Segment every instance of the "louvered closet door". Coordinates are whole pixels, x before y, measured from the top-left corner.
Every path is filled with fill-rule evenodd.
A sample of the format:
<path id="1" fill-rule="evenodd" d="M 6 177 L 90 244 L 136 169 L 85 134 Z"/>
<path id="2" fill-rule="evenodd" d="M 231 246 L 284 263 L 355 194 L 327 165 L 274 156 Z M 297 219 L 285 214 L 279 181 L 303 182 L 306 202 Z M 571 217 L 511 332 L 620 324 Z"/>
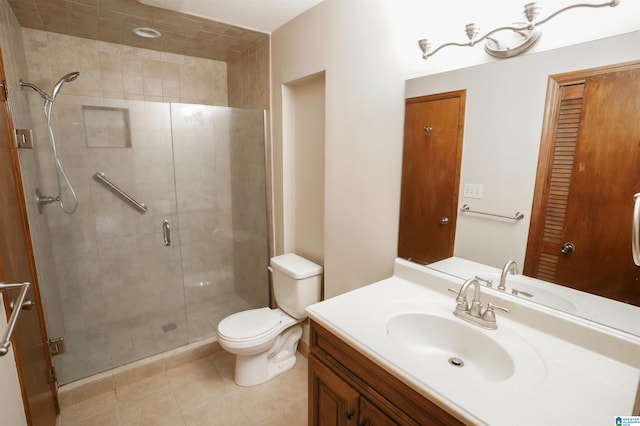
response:
<path id="1" fill-rule="evenodd" d="M 587 77 L 582 84 L 563 87 L 556 122 L 555 137 L 549 160 L 550 171 L 546 188 L 546 203 L 538 263 L 534 276 L 602 296 L 640 305 L 640 269 L 633 264 L 631 253 L 631 224 L 633 208 L 633 195 L 640 190 L 640 69 L 634 68 Z"/>
<path id="2" fill-rule="evenodd" d="M 542 243 L 535 277 L 555 283 L 558 264 L 564 239 L 564 233 L 567 204 L 570 191 L 571 177 L 574 161 L 583 102 L 584 84 L 564 86 L 561 90 L 559 110 L 555 132 L 554 147 L 552 151 L 550 162 L 551 166 L 547 186 L 546 212 L 543 223 Z"/>

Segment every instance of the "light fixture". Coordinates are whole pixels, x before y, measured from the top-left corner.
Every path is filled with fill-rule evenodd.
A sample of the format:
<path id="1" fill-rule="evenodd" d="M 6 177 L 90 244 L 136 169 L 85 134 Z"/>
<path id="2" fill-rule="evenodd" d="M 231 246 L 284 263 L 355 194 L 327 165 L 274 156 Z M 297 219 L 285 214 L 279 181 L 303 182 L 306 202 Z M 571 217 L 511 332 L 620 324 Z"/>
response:
<path id="1" fill-rule="evenodd" d="M 133 29 L 134 34 L 144 38 L 158 38 L 162 35 L 159 31 L 152 28 L 142 27 L 138 27 Z"/>
<path id="2" fill-rule="evenodd" d="M 422 58 L 426 59 L 448 46 L 467 46 L 472 47 L 485 40 L 485 51 L 492 56 L 500 58 L 512 57 L 524 52 L 536 42 L 541 34 L 538 27 L 561 13 L 574 8 L 585 7 L 596 8 L 609 6 L 614 7 L 618 5 L 621 0 L 612 0 L 605 3 L 597 4 L 580 3 L 565 7 L 540 20 L 535 20 L 539 8 L 535 2 L 526 4 L 523 14 L 528 22 L 516 22 L 510 26 L 498 27 L 479 37 L 479 29 L 474 23 L 466 24 L 465 31 L 469 41 L 465 43 L 450 42 L 441 45 L 435 49 L 431 50 L 431 45 L 427 39 L 422 39 L 418 41 L 419 46 L 423 53 Z M 501 32 L 506 32 L 508 36 L 500 35 Z"/>

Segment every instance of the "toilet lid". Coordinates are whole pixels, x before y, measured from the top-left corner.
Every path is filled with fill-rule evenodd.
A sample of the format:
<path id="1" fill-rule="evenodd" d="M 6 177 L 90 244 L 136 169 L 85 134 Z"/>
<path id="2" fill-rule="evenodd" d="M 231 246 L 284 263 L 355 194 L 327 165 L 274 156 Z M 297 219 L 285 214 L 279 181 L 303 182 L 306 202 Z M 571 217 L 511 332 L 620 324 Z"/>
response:
<path id="1" fill-rule="evenodd" d="M 220 322 L 218 326 L 218 333 L 226 339 L 237 341 L 257 339 L 278 330 L 284 319 L 283 314 L 280 310 L 274 310 L 266 307 L 244 311 L 231 315 Z"/>

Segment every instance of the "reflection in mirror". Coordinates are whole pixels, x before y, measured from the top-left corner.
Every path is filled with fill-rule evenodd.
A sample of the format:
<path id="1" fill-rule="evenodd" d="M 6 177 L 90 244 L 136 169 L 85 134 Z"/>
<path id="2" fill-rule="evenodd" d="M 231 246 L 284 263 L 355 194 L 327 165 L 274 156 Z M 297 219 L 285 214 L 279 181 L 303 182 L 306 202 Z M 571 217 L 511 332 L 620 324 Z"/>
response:
<path id="1" fill-rule="evenodd" d="M 427 268 L 439 271 L 463 280 L 474 277 L 478 279 L 484 287 L 483 292 L 499 292 L 521 300 L 536 303 L 574 315 L 582 317 L 640 337 L 640 309 L 633 305 L 623 303 L 560 285 L 555 284 L 519 274 L 510 274 L 506 276 L 506 289 L 503 291 L 497 290 L 501 275 L 501 269 L 456 257 L 452 257 L 427 265 Z"/>
<path id="2" fill-rule="evenodd" d="M 521 211 L 526 217 L 517 222 L 476 215 L 459 214 L 455 239 L 454 256 L 492 267 L 499 271 L 508 259 L 514 259 L 519 266 L 525 265 L 525 256 L 531 219 L 540 141 L 544 119 L 548 76 L 637 60 L 637 46 L 640 42 L 640 32 L 636 31 L 618 36 L 553 50 L 520 56 L 511 59 L 409 80 L 406 85 L 406 98 L 463 89 L 467 90 L 463 152 L 460 188 L 466 184 L 483 185 L 482 198 L 469 199 L 460 190 L 458 204 L 472 204 L 475 210 L 497 212 Z M 529 278 L 542 289 L 538 293 L 560 289 L 564 290 L 561 297 L 570 303 L 553 305 L 540 296 L 537 301 L 569 313 L 583 295 L 593 302 L 594 308 L 587 311 L 574 310 L 573 314 L 638 335 L 637 325 L 640 308 Z M 631 315 L 608 315 L 604 305 L 610 302 Z M 580 227 L 581 217 L 568 217 L 567 220 L 577 224 L 577 229 L 589 235 L 591 229 Z M 611 189 L 615 191 L 616 175 L 601 178 Z M 606 256 L 598 260 L 598 266 L 604 267 L 609 260 Z M 633 202 L 629 197 L 629 208 L 633 210 Z M 600 281 L 611 281 L 600 275 Z M 630 243 L 627 256 L 631 257 Z M 622 125 L 615 122 L 609 125 Z"/>
<path id="3" fill-rule="evenodd" d="M 634 264 L 632 253 L 632 219 L 634 207 L 633 197 L 640 189 L 640 164 L 637 160 L 640 137 L 640 127 L 637 122 L 640 112 L 640 61 L 550 76 L 531 223 L 524 273 L 528 275 L 640 307 L 640 268 Z"/>

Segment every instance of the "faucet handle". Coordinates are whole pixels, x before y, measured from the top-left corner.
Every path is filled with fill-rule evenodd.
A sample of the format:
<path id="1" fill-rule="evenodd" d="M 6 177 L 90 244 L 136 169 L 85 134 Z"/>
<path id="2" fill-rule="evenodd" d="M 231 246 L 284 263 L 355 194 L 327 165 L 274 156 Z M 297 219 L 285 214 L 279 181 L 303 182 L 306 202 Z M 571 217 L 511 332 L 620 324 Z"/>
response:
<path id="1" fill-rule="evenodd" d="M 479 276 L 476 275 L 475 278 L 477 280 L 481 283 L 484 283 L 486 287 L 491 288 L 492 288 L 492 280 L 483 278 Z"/>
<path id="2" fill-rule="evenodd" d="M 449 291 L 458 295 L 456 298 L 456 311 L 468 311 L 469 309 L 469 305 L 465 296 L 460 295 L 460 291 L 456 290 L 452 288 L 448 288 L 448 292 Z"/>
<path id="3" fill-rule="evenodd" d="M 482 315 L 482 319 L 489 322 L 495 322 L 496 320 L 494 309 L 498 309 L 504 312 L 509 313 L 511 312 L 508 308 L 493 304 L 492 302 L 488 302 L 487 307 L 485 311 Z"/>
<path id="4" fill-rule="evenodd" d="M 515 288 L 512 289 L 512 294 L 517 296 L 520 295 L 532 298 L 534 295 L 530 292 L 519 290 Z"/>

